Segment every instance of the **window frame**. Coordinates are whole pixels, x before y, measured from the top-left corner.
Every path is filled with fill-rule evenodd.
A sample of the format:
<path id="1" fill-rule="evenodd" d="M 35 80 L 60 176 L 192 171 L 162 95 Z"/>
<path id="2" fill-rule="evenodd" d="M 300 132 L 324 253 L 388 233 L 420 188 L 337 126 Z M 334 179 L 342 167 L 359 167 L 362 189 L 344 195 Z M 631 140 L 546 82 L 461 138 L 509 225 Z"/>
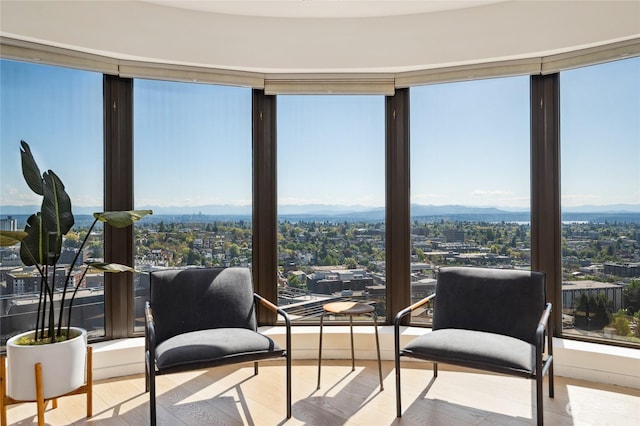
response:
<path id="1" fill-rule="evenodd" d="M 547 273 L 547 298 L 559 308 L 562 301 L 559 137 L 559 70 L 640 55 L 640 39 L 620 45 L 615 43 L 598 49 L 596 57 L 589 49 L 573 52 L 571 64 L 563 66 L 563 55 L 551 55 L 540 59 L 547 67 L 536 72 L 519 73 L 530 75 L 531 153 L 531 231 L 532 268 Z M 398 85 L 403 73 L 397 73 L 395 94 L 386 96 L 385 127 L 386 200 L 387 282 L 394 284 L 387 287 L 387 323 L 391 322 L 397 312 L 410 302 L 409 122 L 409 84 Z M 253 233 L 254 281 L 256 290 L 270 299 L 277 299 L 277 232 L 276 95 L 266 95 L 263 88 L 257 87 L 252 92 L 253 164 Z M 115 71 L 104 72 L 104 113 L 105 117 L 104 140 L 104 210 L 133 209 L 133 79 L 120 77 Z M 134 333 L 133 278 L 127 274 L 109 274 L 105 279 L 105 339 L 139 336 L 142 333 Z M 134 248 L 133 229 L 105 231 L 105 260 L 132 265 Z M 1 58 L 34 62 L 34 44 L 24 43 L 17 47 L 4 37 L 1 44 L 12 48 L 1 53 Z M 635 344 L 564 336 L 571 339 L 638 348 Z M 276 317 L 261 311 L 258 318 L 261 325 L 276 324 Z M 65 66 L 63 58 L 49 48 L 37 45 L 60 65 Z M 553 317 L 555 324 L 561 324 L 561 309 L 556 309 Z M 68 65 L 74 68 L 91 69 L 83 63 Z M 557 326 L 554 335 L 562 338 L 562 329 Z M 442 75 L 446 76 L 451 69 L 442 69 Z M 558 64 L 552 70 L 549 64 Z"/>

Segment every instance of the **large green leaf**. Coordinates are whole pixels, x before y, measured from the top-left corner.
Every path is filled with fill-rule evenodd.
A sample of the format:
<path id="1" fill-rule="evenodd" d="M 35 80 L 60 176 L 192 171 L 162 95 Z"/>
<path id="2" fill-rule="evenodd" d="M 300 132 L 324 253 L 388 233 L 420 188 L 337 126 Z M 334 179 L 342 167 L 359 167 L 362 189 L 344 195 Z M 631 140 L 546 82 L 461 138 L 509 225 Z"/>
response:
<path id="1" fill-rule="evenodd" d="M 29 146 L 25 141 L 21 141 L 21 153 L 23 176 L 28 186 L 37 194 L 43 196 L 41 211 L 28 219 L 25 230 L 27 234 L 22 243 L 20 253 L 24 265 L 43 264 L 55 265 L 60 255 L 62 247 L 62 236 L 66 234 L 74 224 L 74 220 L 71 210 L 71 202 L 62 182 L 56 174 L 50 170 L 40 177 L 40 170 L 35 161 Z"/>
<path id="2" fill-rule="evenodd" d="M 35 264 L 47 264 L 49 239 L 42 225 L 41 213 L 31 215 L 28 219 L 24 230 L 27 234 L 22 241 L 20 249 L 20 254 L 22 262 L 27 266 L 31 266 Z M 56 262 L 49 262 L 50 266 Z"/>
<path id="3" fill-rule="evenodd" d="M 44 192 L 43 187 L 44 183 L 39 168 L 34 159 L 29 146 L 25 141 L 21 141 L 21 158 L 23 175 L 26 182 L 32 191 L 39 195 L 43 195 Z"/>
<path id="4" fill-rule="evenodd" d="M 69 195 L 66 193 L 64 185 L 57 175 L 53 171 L 49 170 L 43 174 L 44 182 L 44 188 L 43 200 L 41 210 L 43 226 L 49 235 L 56 234 L 61 245 L 63 235 L 70 230 L 74 223 L 74 218 L 71 209 L 71 201 Z M 54 251 L 59 252 L 56 247 Z"/>
<path id="5" fill-rule="evenodd" d="M 12 246 L 21 242 L 29 233 L 22 231 L 0 231 L 0 246 L 3 247 Z"/>
<path id="6" fill-rule="evenodd" d="M 135 222 L 145 216 L 153 213 L 152 210 L 132 210 L 128 211 L 113 211 L 94 213 L 94 218 L 103 222 L 105 222 L 114 227 L 119 228 L 123 228 L 133 224 Z"/>

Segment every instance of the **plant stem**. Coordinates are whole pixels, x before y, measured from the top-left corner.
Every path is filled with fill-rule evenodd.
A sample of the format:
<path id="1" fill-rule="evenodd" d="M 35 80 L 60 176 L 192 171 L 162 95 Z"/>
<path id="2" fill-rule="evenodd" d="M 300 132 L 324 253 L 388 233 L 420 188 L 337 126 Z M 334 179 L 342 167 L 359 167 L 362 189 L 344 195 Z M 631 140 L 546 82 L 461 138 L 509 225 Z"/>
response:
<path id="1" fill-rule="evenodd" d="M 40 280 L 41 278 L 40 285 L 40 292 L 38 300 L 38 307 L 37 312 L 35 332 L 34 336 L 34 340 L 38 341 L 38 336 L 40 333 L 41 337 L 44 333 L 44 306 L 46 306 L 46 302 L 44 299 L 44 291 L 46 276 L 42 274 L 41 270 Z M 42 319 L 40 316 L 42 312 Z M 41 327 L 42 331 L 39 333 Z M 42 320 L 42 326 L 40 324 Z"/>
<path id="2" fill-rule="evenodd" d="M 55 335 L 55 305 L 54 300 L 55 286 L 56 266 L 54 264 L 53 267 L 52 281 L 50 285 L 47 280 L 45 281 L 46 285 L 46 292 L 48 293 L 50 301 L 49 304 L 48 325 L 48 330 L 47 337 L 53 339 Z M 48 272 L 48 266 L 47 269 Z"/>
<path id="3" fill-rule="evenodd" d="M 72 272 L 78 259 L 98 220 L 99 219 L 95 218 L 74 257 L 68 273 L 67 273 L 62 293 L 61 305 L 58 322 L 58 327 L 57 334 L 60 335 L 62 324 L 65 298 Z M 75 286 L 75 287 L 68 310 L 67 335 L 69 334 L 71 319 L 71 307 L 76 293 L 86 274 L 87 269 L 86 268 L 80 279 Z"/>
<path id="4" fill-rule="evenodd" d="M 67 329 L 66 333 L 68 337 L 70 332 L 71 316 L 71 312 L 72 312 L 71 308 L 73 304 L 76 295 L 79 288 L 79 283 L 75 288 L 72 294 L 69 305 L 68 314 Z M 88 267 L 85 267 L 79 281 L 80 284 L 82 282 L 89 269 Z"/>

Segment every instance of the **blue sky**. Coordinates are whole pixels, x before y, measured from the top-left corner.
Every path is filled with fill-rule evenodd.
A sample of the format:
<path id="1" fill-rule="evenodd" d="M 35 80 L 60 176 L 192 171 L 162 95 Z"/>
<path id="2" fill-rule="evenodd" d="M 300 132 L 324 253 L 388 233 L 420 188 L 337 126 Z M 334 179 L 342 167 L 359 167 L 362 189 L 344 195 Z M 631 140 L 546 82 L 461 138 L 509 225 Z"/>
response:
<path id="1" fill-rule="evenodd" d="M 143 80 L 135 80 L 134 85 L 134 177 L 136 206 L 195 206 L 213 204 L 251 205 L 252 180 L 251 133 L 251 89 L 231 87 Z"/>
<path id="2" fill-rule="evenodd" d="M 417 87 L 411 90 L 411 194 L 412 202 L 419 204 L 450 204 L 528 208 L 530 204 L 529 189 L 530 172 L 529 77 L 492 79 Z"/>
<path id="3" fill-rule="evenodd" d="M 561 131 L 563 172 L 562 177 L 563 203 L 567 205 L 581 205 L 627 203 L 640 204 L 640 57 L 631 59 L 567 71 L 561 74 Z M 600 74 L 605 75 L 603 79 L 595 78 Z"/>
<path id="4" fill-rule="evenodd" d="M 20 140 L 25 140 L 30 145 L 41 171 L 52 169 L 61 177 L 75 204 L 93 206 L 102 205 L 102 182 L 103 178 L 102 149 L 103 138 L 102 97 L 102 75 L 98 73 L 77 71 L 56 67 L 26 64 L 4 60 L 0 60 L 0 206 L 11 205 L 39 204 L 40 198 L 33 194 L 26 185 L 22 176 L 20 160 Z"/>
<path id="5" fill-rule="evenodd" d="M 383 206 L 385 199 L 385 130 L 384 126 L 385 100 L 383 96 L 334 96 L 322 95 L 314 96 L 289 95 L 279 97 L 277 103 L 278 121 L 277 125 L 278 149 L 278 190 L 279 204 L 328 204 L 374 206 Z"/>
<path id="6" fill-rule="evenodd" d="M 529 207 L 529 79 L 525 76 L 419 87 L 411 89 L 411 195 L 413 203 L 525 208 Z M 138 80 L 134 84 L 135 195 L 136 207 L 151 205 L 194 206 L 210 204 L 248 205 L 251 201 L 251 89 Z M 24 184 L 20 171 L 19 140 L 29 141 L 41 169 L 51 168 L 61 176 L 76 206 L 100 206 L 102 202 L 102 74 L 20 63 L 0 60 L 0 206 L 39 203 Z M 278 101 L 278 184 L 279 204 L 336 204 L 380 207 L 384 205 L 384 96 L 279 96 Z M 590 204 L 640 204 L 640 57 L 561 73 L 562 207 Z"/>

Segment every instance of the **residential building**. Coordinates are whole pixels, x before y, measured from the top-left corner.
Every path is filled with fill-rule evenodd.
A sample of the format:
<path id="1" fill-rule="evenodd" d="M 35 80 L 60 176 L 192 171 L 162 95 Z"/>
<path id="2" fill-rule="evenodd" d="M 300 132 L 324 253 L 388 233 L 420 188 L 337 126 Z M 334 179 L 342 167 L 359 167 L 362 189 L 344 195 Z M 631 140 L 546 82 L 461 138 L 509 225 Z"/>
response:
<path id="1" fill-rule="evenodd" d="M 0 230 L 7 231 L 16 231 L 17 229 L 17 219 L 13 218 L 10 216 L 6 217 L 8 218 L 0 218 Z"/>

